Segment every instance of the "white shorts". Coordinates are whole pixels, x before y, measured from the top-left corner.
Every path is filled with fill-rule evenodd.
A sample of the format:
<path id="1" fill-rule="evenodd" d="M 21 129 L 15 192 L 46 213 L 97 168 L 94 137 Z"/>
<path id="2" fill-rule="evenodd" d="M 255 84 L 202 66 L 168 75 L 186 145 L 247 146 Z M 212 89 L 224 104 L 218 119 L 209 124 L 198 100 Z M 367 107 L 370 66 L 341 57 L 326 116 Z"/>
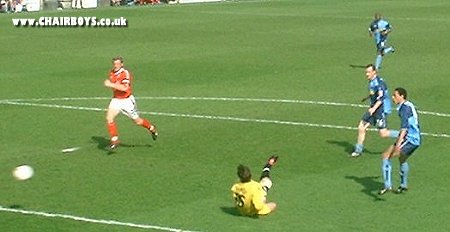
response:
<path id="1" fill-rule="evenodd" d="M 112 98 L 109 105 L 109 108 L 119 110 L 128 117 L 134 120 L 138 118 L 139 116 L 135 99 L 133 95 L 131 95 L 127 98 L 122 99 L 116 98 Z"/>

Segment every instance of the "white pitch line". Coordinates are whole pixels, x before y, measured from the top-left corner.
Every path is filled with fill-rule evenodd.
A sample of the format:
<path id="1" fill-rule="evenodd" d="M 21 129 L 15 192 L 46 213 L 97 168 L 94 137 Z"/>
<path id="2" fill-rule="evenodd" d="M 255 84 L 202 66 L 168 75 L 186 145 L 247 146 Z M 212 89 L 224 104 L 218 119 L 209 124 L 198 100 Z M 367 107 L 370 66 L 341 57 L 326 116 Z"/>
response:
<path id="1" fill-rule="evenodd" d="M 279 103 L 304 104 L 318 105 L 335 106 L 348 107 L 361 108 L 367 108 L 367 105 L 359 104 L 346 103 L 332 102 L 322 101 L 300 100 L 287 99 L 253 98 L 242 98 L 220 97 L 185 97 L 168 96 L 164 97 L 136 97 L 136 99 L 163 100 L 182 100 L 215 101 L 231 101 L 254 102 Z M 0 103 L 6 104 L 10 102 L 49 101 L 67 101 L 90 100 L 109 100 L 111 97 L 78 97 L 74 98 L 68 97 L 62 97 L 58 98 L 44 98 L 22 99 L 8 99 L 0 100 Z M 423 115 L 429 115 L 443 117 L 450 117 L 450 114 L 435 112 L 418 110 L 419 113 Z"/>
<path id="2" fill-rule="evenodd" d="M 7 101 L 2 101 L 4 102 L 0 102 L 2 104 L 16 105 L 31 106 L 44 107 L 49 108 L 53 108 L 72 109 L 77 110 L 96 111 L 105 111 L 105 109 L 98 108 L 92 107 L 82 107 L 76 106 L 62 105 L 50 104 L 32 103 L 23 102 Z"/>
<path id="3" fill-rule="evenodd" d="M 235 121 L 246 122 L 265 123 L 276 124 L 289 125 L 310 127 L 327 128 L 334 129 L 357 130 L 356 127 L 343 126 L 323 124 L 300 122 L 289 121 L 275 120 L 259 119 L 243 118 L 224 116 L 200 115 L 192 114 L 172 113 L 158 112 L 148 112 L 142 111 L 141 114 L 155 115 L 160 116 L 177 117 L 192 118 L 201 119 L 218 120 Z M 78 110 L 93 111 L 105 111 L 105 109 L 92 107 L 83 107 L 63 105 L 51 104 L 32 103 L 26 102 L 4 101 L 0 101 L 0 104 L 22 105 L 29 106 L 43 107 L 52 108 L 57 108 Z M 450 135 L 442 133 L 441 134 L 424 132 L 420 134 L 427 136 L 446 138 L 450 138 Z M 373 127 L 370 131 L 377 131 Z"/>
<path id="4" fill-rule="evenodd" d="M 197 232 L 195 231 L 187 230 L 175 228 L 159 226 L 131 223 L 117 221 L 113 220 L 93 219 L 82 217 L 70 215 L 55 213 L 51 213 L 35 211 L 17 209 L 7 208 L 0 206 L 0 211 L 22 214 L 27 215 L 33 215 L 47 217 L 68 219 L 72 220 L 92 223 L 101 224 L 121 226 L 137 228 L 146 229 L 154 229 L 163 231 L 180 232 Z"/>
<path id="5" fill-rule="evenodd" d="M 280 103 L 303 104 L 319 105 L 336 106 L 348 107 L 361 108 L 366 108 L 369 106 L 361 104 L 343 103 L 334 102 L 320 101 L 303 100 L 283 99 L 275 99 L 253 98 L 241 98 L 219 97 L 167 97 L 141 97 L 137 99 L 144 99 L 167 100 L 199 100 L 222 101 L 234 101 L 253 102 L 257 102 Z M 417 110 L 420 114 L 437 116 L 444 117 L 450 117 L 450 114 L 440 113 L 427 111 L 423 111 Z"/>
<path id="6" fill-rule="evenodd" d="M 336 125 L 320 124 L 302 122 L 286 121 L 276 120 L 258 119 L 242 118 L 223 116 L 198 115 L 192 114 L 165 113 L 164 113 L 160 112 L 142 112 L 140 113 L 145 114 L 159 116 L 179 117 L 192 118 L 203 119 L 220 120 L 233 121 L 246 122 L 267 123 L 274 124 L 291 125 L 298 126 L 313 127 L 334 129 L 357 130 L 359 129 L 357 127 L 341 126 Z M 442 133 L 439 134 L 435 133 L 422 132 L 421 135 L 433 137 L 437 137 L 450 138 L 450 135 Z M 368 131 L 377 131 L 377 129 L 373 128 L 369 128 Z"/>

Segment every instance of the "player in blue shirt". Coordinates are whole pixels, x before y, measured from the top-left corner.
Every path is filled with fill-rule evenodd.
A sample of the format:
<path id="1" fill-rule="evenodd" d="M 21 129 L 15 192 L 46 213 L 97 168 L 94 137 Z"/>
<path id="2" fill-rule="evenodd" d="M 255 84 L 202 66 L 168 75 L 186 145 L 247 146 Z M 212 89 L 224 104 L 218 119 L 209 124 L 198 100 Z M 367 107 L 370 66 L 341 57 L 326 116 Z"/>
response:
<path id="1" fill-rule="evenodd" d="M 408 190 L 407 180 L 408 180 L 409 167 L 407 160 L 412 154 L 421 144 L 421 135 L 417 112 L 414 105 L 407 100 L 407 91 L 403 88 L 396 88 L 392 96 L 393 100 L 398 106 L 398 114 L 400 118 L 401 126 L 399 135 L 395 143 L 388 148 L 382 155 L 382 170 L 384 182 L 384 187 L 378 192 L 381 195 L 392 190 L 391 174 L 392 170 L 390 158 L 399 156 L 400 168 L 400 185 L 396 192 L 401 193 Z"/>
<path id="2" fill-rule="evenodd" d="M 370 125 L 376 126 L 379 132 L 379 135 L 384 138 L 389 137 L 396 138 L 399 132 L 395 130 L 389 130 L 387 127 L 387 117 L 391 112 L 391 100 L 390 100 L 387 86 L 383 79 L 377 75 L 377 70 L 373 64 L 370 64 L 365 67 L 365 75 L 369 82 L 369 95 L 361 101 L 370 100 L 370 106 L 363 116 L 358 126 L 358 135 L 357 142 L 354 149 L 353 153 L 350 155 L 353 157 L 358 157 L 362 154 L 364 147 L 364 143 L 366 132 Z"/>
<path id="3" fill-rule="evenodd" d="M 390 24 L 387 20 L 383 19 L 381 14 L 379 13 L 375 13 L 374 19 L 370 25 L 369 28 L 369 36 L 374 37 L 377 49 L 377 54 L 375 64 L 376 69 L 380 69 L 382 61 L 384 55 L 395 51 L 393 47 L 391 46 L 387 46 L 387 39 L 388 35 L 392 30 L 392 28 Z"/>

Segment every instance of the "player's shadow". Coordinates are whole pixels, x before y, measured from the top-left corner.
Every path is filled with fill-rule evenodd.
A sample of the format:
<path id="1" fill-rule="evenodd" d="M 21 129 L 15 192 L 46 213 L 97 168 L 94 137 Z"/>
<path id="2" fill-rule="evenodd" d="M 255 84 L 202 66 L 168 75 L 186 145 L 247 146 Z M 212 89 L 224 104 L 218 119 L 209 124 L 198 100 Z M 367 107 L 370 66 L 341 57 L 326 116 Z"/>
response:
<path id="1" fill-rule="evenodd" d="M 347 176 L 344 178 L 351 180 L 352 180 L 360 184 L 360 185 L 364 188 L 360 191 L 367 195 L 373 198 L 374 201 L 385 201 L 385 199 L 380 197 L 377 192 L 382 185 L 383 184 L 378 181 L 375 180 L 381 177 L 379 176 L 371 176 L 363 177 L 351 176 Z"/>
<path id="2" fill-rule="evenodd" d="M 109 156 L 115 152 L 109 149 L 110 141 L 109 139 L 101 136 L 92 136 L 91 139 L 97 144 L 97 148 L 100 150 L 107 151 Z M 120 143 L 119 147 L 151 147 L 151 145 L 149 144 L 136 145 L 132 145 L 124 143 Z"/>
<path id="3" fill-rule="evenodd" d="M 23 207 L 22 206 L 17 204 L 12 204 L 14 205 L 11 205 L 7 208 L 14 209 L 22 209 Z"/>
<path id="4" fill-rule="evenodd" d="M 325 142 L 332 144 L 337 145 L 344 148 L 344 151 L 349 154 L 353 152 L 353 145 L 347 141 L 338 141 L 332 140 L 328 140 Z"/>
<path id="5" fill-rule="evenodd" d="M 342 141 L 328 140 L 325 142 L 332 144 L 337 145 L 341 147 L 343 147 L 344 151 L 348 154 L 351 154 L 353 151 L 354 147 L 355 146 L 347 141 Z M 369 150 L 365 148 L 364 149 L 364 153 L 367 154 L 381 154 L 381 152 L 376 152 Z"/>
<path id="6" fill-rule="evenodd" d="M 240 216 L 240 215 L 236 208 L 234 207 L 229 207 L 223 206 L 219 208 L 225 213 L 235 216 Z"/>
<path id="7" fill-rule="evenodd" d="M 348 65 L 352 68 L 364 68 L 367 66 L 365 65 L 352 64 Z"/>
<path id="8" fill-rule="evenodd" d="M 239 217 L 243 217 L 238 211 L 236 208 L 237 207 L 229 207 L 223 206 L 219 208 L 225 213 L 230 215 Z M 249 218 L 258 218 L 258 216 L 246 216 Z"/>
<path id="9" fill-rule="evenodd" d="M 97 148 L 100 150 L 108 150 L 107 148 L 110 142 L 109 139 L 105 138 L 106 137 L 97 136 L 93 136 L 91 137 L 92 141 L 93 141 L 97 144 Z"/>

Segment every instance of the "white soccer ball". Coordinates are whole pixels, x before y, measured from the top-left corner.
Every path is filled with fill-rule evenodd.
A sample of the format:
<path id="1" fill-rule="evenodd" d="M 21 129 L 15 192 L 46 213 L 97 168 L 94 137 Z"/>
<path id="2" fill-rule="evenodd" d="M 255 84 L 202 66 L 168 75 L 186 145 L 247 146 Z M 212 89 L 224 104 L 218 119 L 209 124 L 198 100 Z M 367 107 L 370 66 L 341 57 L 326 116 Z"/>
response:
<path id="1" fill-rule="evenodd" d="M 21 180 L 25 180 L 29 179 L 33 176 L 34 172 L 33 168 L 31 166 L 25 165 L 20 165 L 22 166 L 17 166 L 13 171 L 13 175 L 16 179 Z"/>

